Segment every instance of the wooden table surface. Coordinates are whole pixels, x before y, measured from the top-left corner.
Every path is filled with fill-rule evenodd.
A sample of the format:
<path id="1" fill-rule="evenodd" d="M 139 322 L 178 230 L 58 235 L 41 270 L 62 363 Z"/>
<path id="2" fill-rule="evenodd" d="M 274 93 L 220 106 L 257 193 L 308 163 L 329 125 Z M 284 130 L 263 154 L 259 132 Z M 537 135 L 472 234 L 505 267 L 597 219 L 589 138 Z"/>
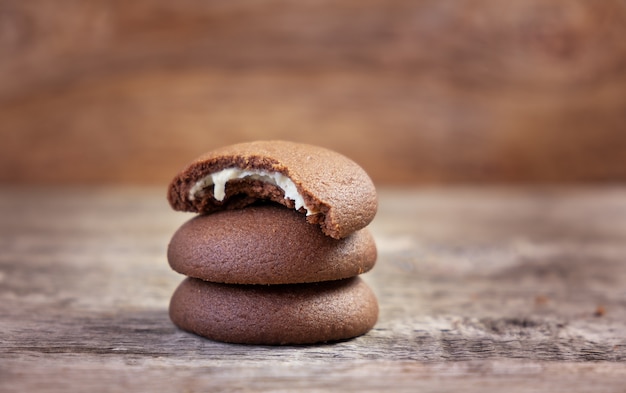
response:
<path id="1" fill-rule="evenodd" d="M 6 188 L 0 190 L 0 392 L 47 391 L 174 391 L 189 392 L 212 391 L 456 391 L 483 392 L 502 391 L 626 391 L 626 187 L 557 189 L 454 188 L 442 189 L 380 189 L 380 212 L 371 227 L 377 241 L 380 257 L 374 270 L 363 276 L 379 297 L 381 311 L 378 324 L 369 334 L 349 341 L 325 345 L 274 347 L 232 345 L 214 342 L 177 330 L 167 318 L 168 299 L 183 277 L 170 270 L 164 254 L 171 234 L 191 215 L 170 211 L 161 188 L 108 188 L 84 189 Z"/>

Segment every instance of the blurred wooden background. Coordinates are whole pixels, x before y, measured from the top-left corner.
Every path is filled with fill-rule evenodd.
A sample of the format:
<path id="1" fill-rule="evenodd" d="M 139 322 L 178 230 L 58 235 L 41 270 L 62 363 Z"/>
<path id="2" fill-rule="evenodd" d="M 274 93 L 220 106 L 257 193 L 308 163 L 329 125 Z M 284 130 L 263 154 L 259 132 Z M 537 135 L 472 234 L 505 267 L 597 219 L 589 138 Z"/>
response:
<path id="1" fill-rule="evenodd" d="M 410 1 L 384 0 L 208 1 L 0 0 L 0 183 L 166 183 L 184 163 L 210 148 L 241 141 L 276 138 L 314 143 L 338 150 L 361 164 L 378 184 L 496 182 L 589 182 L 626 180 L 626 0 L 540 0 Z"/>

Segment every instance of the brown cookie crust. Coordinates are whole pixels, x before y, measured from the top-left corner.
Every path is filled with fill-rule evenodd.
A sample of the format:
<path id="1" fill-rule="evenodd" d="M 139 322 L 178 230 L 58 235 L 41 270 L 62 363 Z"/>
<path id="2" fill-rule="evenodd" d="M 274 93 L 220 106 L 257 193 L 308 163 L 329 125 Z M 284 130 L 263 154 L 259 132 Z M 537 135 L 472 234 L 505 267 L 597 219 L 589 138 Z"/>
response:
<path id="1" fill-rule="evenodd" d="M 175 291 L 170 303 L 169 313 L 173 323 L 182 329 L 213 340 L 234 343 L 268 345 L 309 344 L 347 339 L 364 334 L 375 325 L 378 315 L 378 305 L 373 291 L 358 277 L 348 279 L 321 283 L 265 286 L 251 285 L 232 285 L 211 283 L 192 278 L 186 278 Z"/>
<path id="2" fill-rule="evenodd" d="M 302 214 L 279 205 L 270 204 L 259 206 L 250 206 L 245 209 L 220 211 L 213 214 L 196 216 L 181 226 L 174 235 L 168 247 L 168 260 L 172 268 L 179 273 L 207 281 L 236 284 L 289 284 L 336 280 L 351 277 L 368 271 L 374 266 L 377 254 L 374 240 L 366 228 L 357 231 L 342 239 L 334 239 L 324 235 L 318 226 L 309 225 Z"/>
<path id="3" fill-rule="evenodd" d="M 168 200 L 174 210 L 204 213 L 210 213 L 218 210 L 243 208 L 259 199 L 268 199 L 293 209 L 293 202 L 284 198 L 282 190 L 276 186 L 256 180 L 245 179 L 228 182 L 225 190 L 226 196 L 223 202 L 213 198 L 213 187 L 205 188 L 203 193 L 193 200 L 189 199 L 189 191 L 198 180 L 211 173 L 234 167 L 278 172 L 290 178 L 307 205 L 320 212 L 306 217 L 308 222 L 320 225 L 324 233 L 334 238 L 342 238 L 370 223 L 377 211 L 377 197 L 373 183 L 365 171 L 353 161 L 336 152 L 315 146 L 284 141 L 258 141 L 223 147 L 200 156 L 181 171 L 170 183 L 168 191 Z"/>

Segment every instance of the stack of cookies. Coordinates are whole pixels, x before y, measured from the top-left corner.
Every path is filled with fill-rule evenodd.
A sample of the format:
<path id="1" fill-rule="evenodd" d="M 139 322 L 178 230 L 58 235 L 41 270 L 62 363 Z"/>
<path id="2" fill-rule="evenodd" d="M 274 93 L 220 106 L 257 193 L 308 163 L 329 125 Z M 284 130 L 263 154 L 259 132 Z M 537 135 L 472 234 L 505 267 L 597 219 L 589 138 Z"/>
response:
<path id="1" fill-rule="evenodd" d="M 230 146 L 210 152 L 198 158 L 180 172 L 169 185 L 168 200 L 175 210 L 200 213 L 180 227 L 169 244 L 168 261 L 174 270 L 187 276 L 174 293 L 170 305 L 170 318 L 181 329 L 218 341 L 251 344 L 305 344 L 346 339 L 366 333 L 374 326 L 378 315 L 378 306 L 373 291 L 357 276 L 372 269 L 376 260 L 376 249 L 373 238 L 366 228 L 376 214 L 377 198 L 372 181 L 357 164 L 336 152 L 313 146 L 281 141 L 261 141 Z"/>

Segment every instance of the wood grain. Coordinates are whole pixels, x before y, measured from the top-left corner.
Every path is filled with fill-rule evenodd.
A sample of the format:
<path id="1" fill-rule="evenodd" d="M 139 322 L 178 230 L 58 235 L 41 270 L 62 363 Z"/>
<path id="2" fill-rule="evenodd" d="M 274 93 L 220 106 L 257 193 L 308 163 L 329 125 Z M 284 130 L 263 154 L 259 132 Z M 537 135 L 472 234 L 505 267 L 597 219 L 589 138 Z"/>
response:
<path id="1" fill-rule="evenodd" d="M 378 295 L 382 315 L 373 331 L 356 339 L 328 345 L 293 347 L 240 346 L 212 342 L 176 329 L 166 316 L 169 298 L 182 277 L 169 269 L 164 254 L 171 234 L 191 215 L 170 211 L 162 189 L 82 188 L 3 188 L 0 197 L 0 391 L 251 391 L 451 391 L 485 392 L 582 391 L 620 392 L 626 375 L 626 298 L 623 285 L 626 280 L 626 189 L 608 188 L 555 189 L 461 188 L 408 190 L 390 189 L 381 190 L 380 211 L 371 227 L 379 248 L 378 266 L 364 277 Z"/>
<path id="2" fill-rule="evenodd" d="M 206 150 L 234 142 L 280 138 L 324 145 L 342 152 L 362 164 L 378 184 L 427 183 L 621 181 L 626 180 L 626 7 L 622 0 L 590 1 L 493 0 L 425 1 L 282 1 L 154 1 L 2 0 L 0 10 L 0 181 L 12 183 L 163 183 L 188 161 Z"/>

